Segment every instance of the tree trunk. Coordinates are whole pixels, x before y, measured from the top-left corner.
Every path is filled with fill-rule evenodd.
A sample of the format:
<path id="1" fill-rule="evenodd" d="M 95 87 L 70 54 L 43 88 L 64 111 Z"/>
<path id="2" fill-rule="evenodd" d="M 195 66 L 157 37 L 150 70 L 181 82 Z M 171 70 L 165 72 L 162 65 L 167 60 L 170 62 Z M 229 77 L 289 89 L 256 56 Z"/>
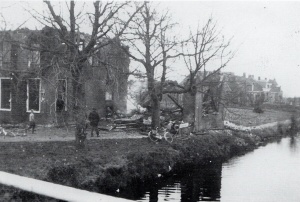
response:
<path id="1" fill-rule="evenodd" d="M 72 87 L 73 93 L 72 91 L 72 96 L 70 104 L 74 117 L 75 121 L 77 121 L 79 119 L 85 119 L 85 101 L 84 88 L 83 84 L 81 80 L 81 75 L 79 74 L 73 74 L 72 77 Z"/>
<path id="2" fill-rule="evenodd" d="M 152 129 L 154 129 L 160 126 L 160 101 L 157 96 L 158 95 L 154 95 L 150 96 L 152 97 Z"/>
<path id="3" fill-rule="evenodd" d="M 160 100 L 157 94 L 157 92 L 155 88 L 155 82 L 153 76 L 153 72 L 149 74 L 148 75 L 148 92 L 150 93 L 151 103 L 151 115 L 152 121 L 151 125 L 152 129 L 155 129 L 160 126 Z"/>

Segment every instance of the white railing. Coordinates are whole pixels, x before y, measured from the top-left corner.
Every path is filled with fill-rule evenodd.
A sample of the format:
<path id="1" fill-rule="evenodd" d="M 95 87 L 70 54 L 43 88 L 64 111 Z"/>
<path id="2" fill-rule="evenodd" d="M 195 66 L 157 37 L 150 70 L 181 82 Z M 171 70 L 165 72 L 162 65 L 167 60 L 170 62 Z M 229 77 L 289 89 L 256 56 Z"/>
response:
<path id="1" fill-rule="evenodd" d="M 87 191 L 66 186 L 56 184 L 44 181 L 21 176 L 0 171 L 0 183 L 4 185 L 10 186 L 30 192 L 45 196 L 51 197 L 56 199 L 68 201 L 73 202 L 113 202 L 117 201 L 120 202 L 129 202 L 133 200 L 124 199 L 106 195 Z"/>

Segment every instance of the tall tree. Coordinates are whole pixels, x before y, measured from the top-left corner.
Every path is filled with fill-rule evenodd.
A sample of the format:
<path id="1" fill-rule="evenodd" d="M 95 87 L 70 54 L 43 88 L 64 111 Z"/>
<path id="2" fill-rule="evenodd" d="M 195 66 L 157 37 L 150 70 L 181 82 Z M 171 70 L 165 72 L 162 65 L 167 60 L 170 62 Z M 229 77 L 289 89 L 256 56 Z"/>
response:
<path id="1" fill-rule="evenodd" d="M 234 55 L 234 53 L 229 50 L 231 40 L 225 40 L 221 33 L 217 28 L 216 22 L 210 17 L 203 27 L 198 27 L 195 33 L 190 31 L 189 39 L 184 43 L 182 43 L 182 53 L 186 68 L 187 68 L 189 73 L 186 80 L 183 85 L 177 85 L 182 90 L 164 90 L 163 93 L 185 93 L 185 100 L 187 100 L 184 109 L 184 117 L 185 121 L 195 123 L 196 116 L 201 117 L 202 115 L 202 99 L 205 92 L 202 87 L 205 85 L 210 85 L 209 82 L 215 82 L 215 76 L 230 62 Z M 210 67 L 212 69 L 209 71 L 208 71 Z"/>
<path id="2" fill-rule="evenodd" d="M 159 14 L 154 4 L 150 2 L 143 2 L 142 7 L 129 25 L 130 30 L 124 33 L 126 43 L 130 46 L 130 50 L 125 50 L 126 53 L 135 61 L 143 66 L 146 72 L 147 84 L 148 84 L 147 89 L 150 96 L 151 103 L 152 123 L 152 128 L 158 127 L 160 124 L 160 102 L 162 98 L 163 89 L 166 79 L 166 75 L 168 66 L 167 63 L 168 59 L 177 57 L 179 54 L 174 53 L 175 48 L 178 44 L 175 39 L 171 37 L 172 29 L 175 24 L 171 23 L 171 19 L 169 13 Z M 158 78 L 160 82 L 157 82 Z"/>
<path id="3" fill-rule="evenodd" d="M 90 57 L 98 53 L 98 51 L 112 42 L 111 38 L 117 38 L 121 36 L 128 26 L 129 23 L 132 19 L 139 9 L 130 13 L 130 2 L 114 2 L 94 1 L 92 7 L 92 11 L 89 10 L 85 2 L 77 2 L 72 0 L 64 3 L 68 11 L 68 15 L 64 15 L 61 11 L 62 4 L 55 5 L 50 1 L 44 1 L 48 11 L 48 15 L 33 10 L 29 10 L 33 17 L 43 24 L 48 26 L 55 30 L 56 36 L 66 49 L 63 55 L 61 55 L 59 59 L 61 64 L 64 64 L 62 68 L 70 73 L 73 89 L 73 107 L 79 108 L 84 94 L 82 78 L 82 74 Z M 91 29 L 86 29 L 86 24 L 90 24 Z M 120 23 L 120 18 L 122 18 L 122 23 Z M 52 64 L 58 66 L 58 64 Z"/>

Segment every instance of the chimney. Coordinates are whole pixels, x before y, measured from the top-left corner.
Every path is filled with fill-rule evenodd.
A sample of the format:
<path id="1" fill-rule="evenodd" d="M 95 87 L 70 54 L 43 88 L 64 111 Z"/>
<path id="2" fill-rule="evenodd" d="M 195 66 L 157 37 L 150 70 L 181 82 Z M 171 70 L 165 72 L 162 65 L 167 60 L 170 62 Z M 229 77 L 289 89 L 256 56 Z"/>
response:
<path id="1" fill-rule="evenodd" d="M 246 78 L 246 73 L 243 73 L 243 77 Z"/>
<path id="2" fill-rule="evenodd" d="M 267 81 L 267 78 L 265 78 L 265 81 Z"/>
<path id="3" fill-rule="evenodd" d="M 259 82 L 260 81 L 260 77 L 258 77 Z"/>

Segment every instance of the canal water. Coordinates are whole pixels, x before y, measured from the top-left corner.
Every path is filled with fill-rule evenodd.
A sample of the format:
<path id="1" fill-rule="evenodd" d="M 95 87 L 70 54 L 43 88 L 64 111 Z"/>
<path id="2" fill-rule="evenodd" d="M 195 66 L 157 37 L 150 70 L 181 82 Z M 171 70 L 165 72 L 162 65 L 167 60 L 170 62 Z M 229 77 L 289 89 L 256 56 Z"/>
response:
<path id="1" fill-rule="evenodd" d="M 299 135 L 293 138 L 289 137 L 273 143 L 268 144 L 242 156 L 231 159 L 227 162 L 223 163 L 217 163 L 213 162 L 208 166 L 197 169 L 192 172 L 174 176 L 164 181 L 158 181 L 140 190 L 134 199 L 141 202 L 147 201 L 151 202 L 162 201 L 187 202 L 210 201 L 235 202 L 261 202 L 285 201 L 294 202 L 300 202 L 300 139 Z"/>

